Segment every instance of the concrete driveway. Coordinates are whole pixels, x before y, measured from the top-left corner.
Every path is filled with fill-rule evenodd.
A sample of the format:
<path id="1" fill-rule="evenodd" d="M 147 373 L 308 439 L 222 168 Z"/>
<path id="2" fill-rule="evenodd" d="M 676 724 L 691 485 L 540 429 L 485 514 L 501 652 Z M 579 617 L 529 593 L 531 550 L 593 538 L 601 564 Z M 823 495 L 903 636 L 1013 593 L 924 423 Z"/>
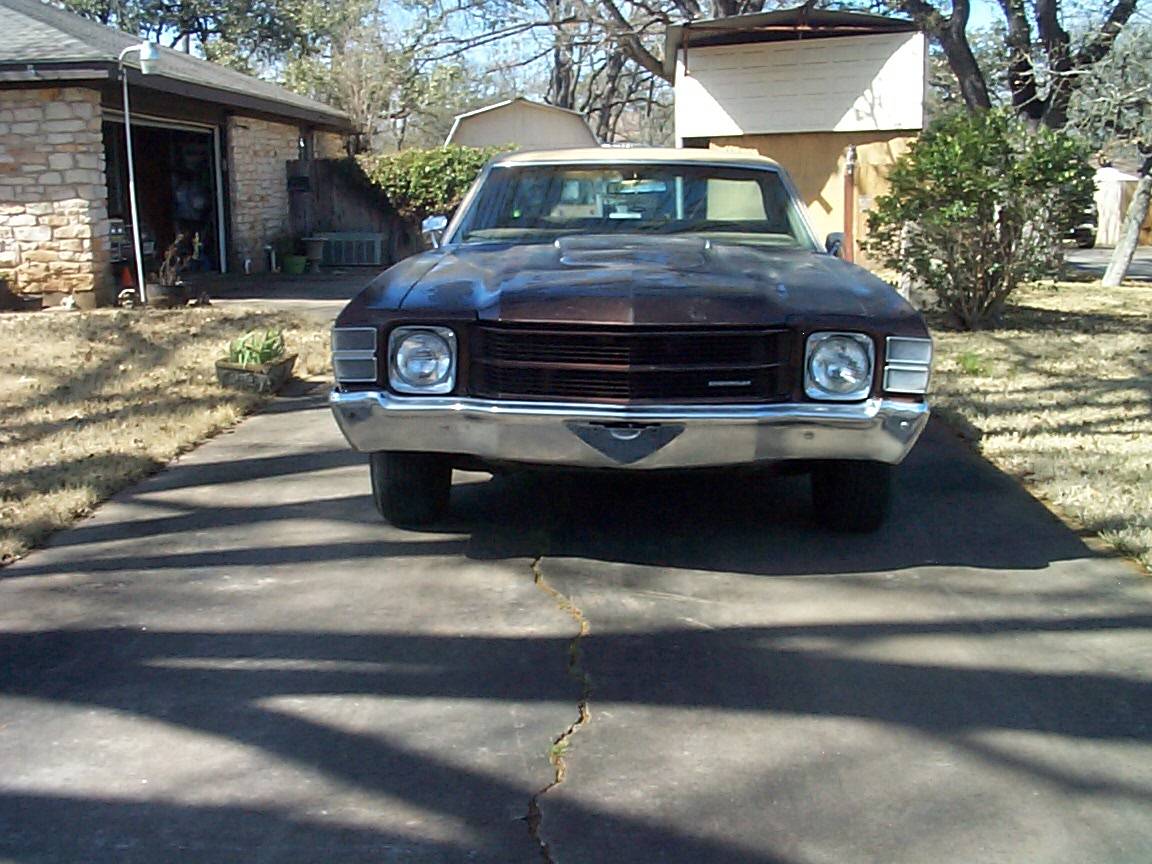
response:
<path id="1" fill-rule="evenodd" d="M 1102 278 L 1110 262 L 1114 249 L 1107 247 L 1098 247 L 1091 249 L 1080 249 L 1069 246 L 1065 248 L 1065 260 L 1066 268 L 1070 275 L 1077 275 L 1091 279 L 1098 279 Z M 1152 282 L 1152 247 L 1143 246 L 1137 248 L 1125 277 L 1126 281 Z"/>
<path id="2" fill-rule="evenodd" d="M 327 268 L 321 272 L 292 275 L 279 273 L 237 274 L 193 273 L 185 276 L 190 296 L 206 291 L 214 305 L 225 307 L 285 311 L 314 317 L 328 322 L 333 321 L 349 300 L 371 281 L 384 268 L 366 267 Z"/>
<path id="3" fill-rule="evenodd" d="M 880 536 L 844 537 L 811 529 L 804 478 L 582 480 L 457 474 L 452 522 L 436 532 L 403 532 L 376 521 L 362 458 L 346 450 L 319 400 L 287 400 L 184 458 L 0 576 L 0 860 L 20 862 L 666 862 L 772 864 L 1150 862 L 1152 848 L 1152 589 L 1126 562 L 1097 557 L 1035 502 L 935 425 L 900 474 L 897 516 Z M 549 751 L 564 760 L 563 782 L 553 788 Z"/>

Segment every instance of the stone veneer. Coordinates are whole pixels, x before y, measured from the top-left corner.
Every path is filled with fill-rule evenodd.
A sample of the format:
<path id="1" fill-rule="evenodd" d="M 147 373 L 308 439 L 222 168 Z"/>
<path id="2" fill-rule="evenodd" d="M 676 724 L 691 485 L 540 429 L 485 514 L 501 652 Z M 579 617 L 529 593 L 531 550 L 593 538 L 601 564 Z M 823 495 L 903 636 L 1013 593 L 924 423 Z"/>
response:
<path id="1" fill-rule="evenodd" d="M 316 132 L 315 137 L 315 158 L 322 159 L 342 159 L 348 156 L 345 136 L 338 133 L 326 132 Z"/>
<path id="2" fill-rule="evenodd" d="M 0 90 L 0 275 L 7 275 L 10 289 L 23 294 L 42 294 L 47 302 L 55 302 L 73 292 L 83 306 L 93 305 L 108 282 L 109 227 L 99 91 L 83 88 L 51 88 Z"/>
<path id="3" fill-rule="evenodd" d="M 234 258 L 232 265 L 233 272 L 242 272 L 245 259 L 250 259 L 253 273 L 265 269 L 264 245 L 289 232 L 289 198 L 287 184 L 286 162 L 299 158 L 299 127 L 292 125 L 280 124 L 247 117 L 233 117 L 228 122 L 227 135 L 230 172 L 229 185 L 232 230 L 231 242 Z"/>

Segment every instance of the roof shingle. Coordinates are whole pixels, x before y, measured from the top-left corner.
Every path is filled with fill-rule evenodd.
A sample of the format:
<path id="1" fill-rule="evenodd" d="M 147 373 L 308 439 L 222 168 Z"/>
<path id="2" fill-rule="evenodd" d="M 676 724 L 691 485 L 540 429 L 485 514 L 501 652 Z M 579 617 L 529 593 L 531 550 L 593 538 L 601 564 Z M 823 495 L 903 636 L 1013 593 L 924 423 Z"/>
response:
<path id="1" fill-rule="evenodd" d="M 93 69 L 114 67 L 122 50 L 140 43 L 139 37 L 122 32 L 37 0 L 0 0 L 0 70 L 18 68 L 92 64 Z M 347 114 L 324 103 L 297 94 L 279 85 L 253 77 L 188 54 L 161 46 L 161 61 L 154 75 L 217 93 L 221 101 L 231 105 L 265 103 L 261 109 L 268 113 L 318 120 L 351 131 L 351 122 Z M 126 60 L 126 66 L 139 67 L 131 53 Z"/>

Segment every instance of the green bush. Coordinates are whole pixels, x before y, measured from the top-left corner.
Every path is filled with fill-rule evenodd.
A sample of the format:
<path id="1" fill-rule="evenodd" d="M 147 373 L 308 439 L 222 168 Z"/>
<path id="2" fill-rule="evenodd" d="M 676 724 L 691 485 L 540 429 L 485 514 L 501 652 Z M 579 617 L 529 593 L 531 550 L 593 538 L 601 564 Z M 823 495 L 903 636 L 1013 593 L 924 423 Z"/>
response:
<path id="1" fill-rule="evenodd" d="M 1041 277 L 1058 258 L 1061 238 L 1091 205 L 1093 185 L 1086 147 L 1065 134 L 1045 129 L 1033 130 L 1004 111 L 949 115 L 930 126 L 891 169 L 889 194 L 879 197 L 868 217 L 870 232 L 867 248 L 887 266 L 931 292 L 962 328 L 975 329 L 997 322 L 1009 296 L 1021 282 Z"/>
<path id="2" fill-rule="evenodd" d="M 493 157 L 507 149 L 497 147 L 483 148 L 446 145 L 429 149 L 411 149 L 389 154 L 378 154 L 361 157 L 361 164 L 368 178 L 382 190 L 399 213 L 406 218 L 416 220 L 435 214 L 449 215 L 456 208 L 484 165 Z"/>
<path id="3" fill-rule="evenodd" d="M 253 330 L 236 339 L 230 343 L 227 360 L 232 363 L 251 366 L 269 363 L 282 357 L 285 353 L 285 343 L 282 330 L 276 329 Z"/>

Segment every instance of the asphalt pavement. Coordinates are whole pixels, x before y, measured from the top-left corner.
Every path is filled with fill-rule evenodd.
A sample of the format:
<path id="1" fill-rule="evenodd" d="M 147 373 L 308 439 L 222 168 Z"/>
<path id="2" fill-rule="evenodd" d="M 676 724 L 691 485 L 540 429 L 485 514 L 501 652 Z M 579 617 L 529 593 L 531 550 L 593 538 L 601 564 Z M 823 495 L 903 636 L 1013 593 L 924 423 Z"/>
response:
<path id="1" fill-rule="evenodd" d="M 480 862 L 834 864 L 979 864 L 985 862 L 1144 864 L 1152 859 L 1152 584 L 1126 561 L 1098 556 L 1013 482 L 984 464 L 944 427 L 934 424 L 900 473 L 894 518 L 877 536 L 842 536 L 813 528 L 804 477 L 581 478 L 456 474 L 451 520 L 434 531 L 402 531 L 379 522 L 369 500 L 365 459 L 346 450 L 319 397 L 289 399 L 189 454 L 0 575 L 0 860 L 16 862 Z M 557 786 L 550 755 L 564 765 Z"/>

